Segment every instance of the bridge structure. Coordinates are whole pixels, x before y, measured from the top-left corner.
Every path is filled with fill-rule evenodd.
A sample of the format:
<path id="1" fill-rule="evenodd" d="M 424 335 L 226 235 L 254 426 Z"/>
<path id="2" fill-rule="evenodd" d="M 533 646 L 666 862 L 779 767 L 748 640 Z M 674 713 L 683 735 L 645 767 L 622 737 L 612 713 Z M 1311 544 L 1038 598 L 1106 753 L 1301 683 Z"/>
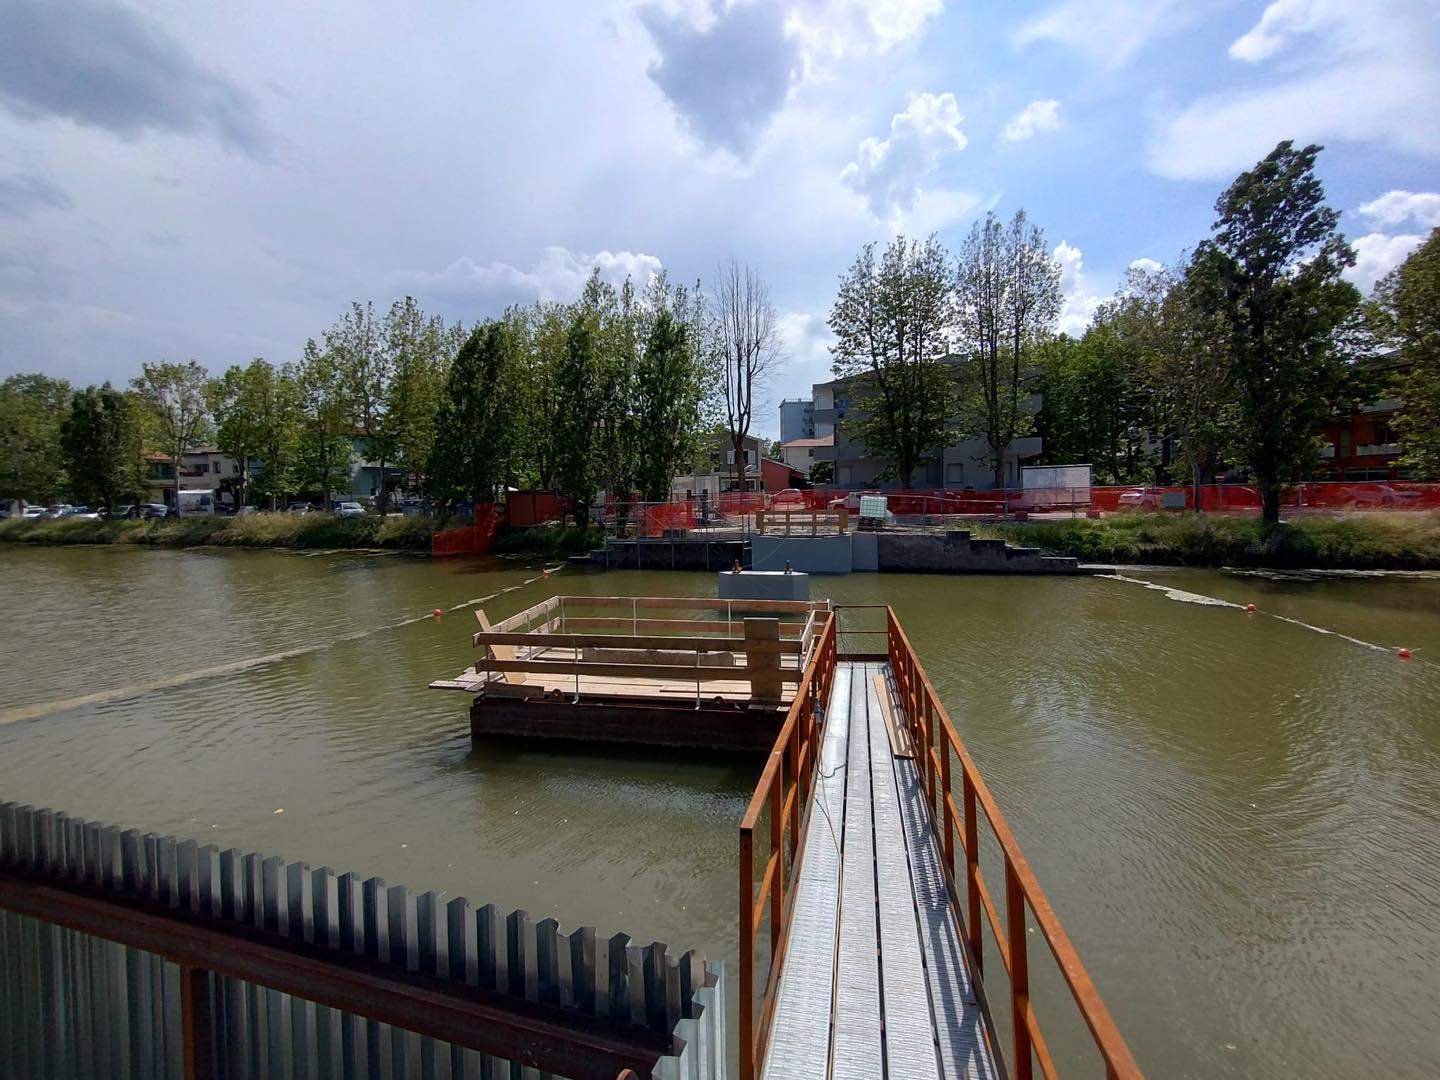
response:
<path id="1" fill-rule="evenodd" d="M 838 606 L 826 621 L 741 824 L 739 839 L 739 1073 L 742 1080 L 865 1077 L 932 1080 L 1050 1077 L 1082 1071 L 1086 1056 L 1108 1077 L 1130 1080 L 1142 1074 L 890 607 Z M 1036 991 L 1047 1009 L 1066 1012 L 1066 1047 L 1057 1053 L 1042 1034 Z"/>

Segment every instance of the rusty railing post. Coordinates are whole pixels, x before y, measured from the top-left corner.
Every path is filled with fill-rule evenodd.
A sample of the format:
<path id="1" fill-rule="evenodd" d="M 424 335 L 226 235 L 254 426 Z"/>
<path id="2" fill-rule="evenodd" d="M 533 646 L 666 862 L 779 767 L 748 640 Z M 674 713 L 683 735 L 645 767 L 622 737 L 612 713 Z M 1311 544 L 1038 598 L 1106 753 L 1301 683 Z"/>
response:
<path id="1" fill-rule="evenodd" d="M 966 858 L 966 881 L 967 933 L 976 968 L 977 974 L 983 973 L 983 945 L 979 877 L 978 828 L 976 790 L 971 775 L 962 765 L 962 797 L 964 820 L 964 847 Z"/>
<path id="2" fill-rule="evenodd" d="M 1007 853 L 1005 864 L 1006 919 L 1008 946 L 1011 962 L 1011 1012 L 1014 1055 L 1014 1075 L 1017 1080 L 1031 1080 L 1033 1071 L 1031 1038 L 1026 1015 L 1029 1003 L 1027 932 L 1025 914 L 1025 895 L 1012 863 Z"/>
<path id="3" fill-rule="evenodd" d="M 784 863 L 783 840 L 784 822 L 783 799 L 784 787 L 782 770 L 780 780 L 771 786 L 771 856 L 776 862 L 775 874 L 770 893 L 770 937 L 771 941 L 770 970 L 774 970 L 778 952 L 783 918 L 784 878 Z"/>
<path id="4" fill-rule="evenodd" d="M 741 1080 L 754 1080 L 755 1073 L 754 1000 L 755 966 L 754 961 L 755 929 L 753 921 L 753 835 L 750 830 L 741 828 L 739 862 L 740 866 L 739 959 L 739 1031 Z"/>
<path id="5" fill-rule="evenodd" d="M 210 973 L 203 969 L 183 964 L 180 970 L 180 983 L 182 1026 L 182 1048 L 185 1080 L 210 1080 L 214 1075 L 213 1041 L 214 1033 L 210 991 Z"/>

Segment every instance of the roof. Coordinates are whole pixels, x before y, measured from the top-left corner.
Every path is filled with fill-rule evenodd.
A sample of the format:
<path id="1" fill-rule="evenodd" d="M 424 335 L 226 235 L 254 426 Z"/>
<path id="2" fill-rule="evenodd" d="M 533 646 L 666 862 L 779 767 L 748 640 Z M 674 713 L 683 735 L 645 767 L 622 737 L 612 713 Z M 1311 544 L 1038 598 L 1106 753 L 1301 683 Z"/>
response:
<path id="1" fill-rule="evenodd" d="M 834 446 L 834 434 L 822 437 L 804 438 L 791 440 L 783 443 L 781 447 L 785 449 L 796 448 L 804 448 L 828 446 Z"/>

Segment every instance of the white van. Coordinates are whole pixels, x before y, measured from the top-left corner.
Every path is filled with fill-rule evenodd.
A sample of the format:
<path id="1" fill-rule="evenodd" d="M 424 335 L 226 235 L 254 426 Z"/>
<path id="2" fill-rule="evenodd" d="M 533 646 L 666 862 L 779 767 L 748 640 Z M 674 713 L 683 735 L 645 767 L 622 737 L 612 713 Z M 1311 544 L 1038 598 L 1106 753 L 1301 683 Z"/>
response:
<path id="1" fill-rule="evenodd" d="M 214 496 L 211 491 L 188 491 L 182 490 L 177 493 L 178 498 L 177 517 L 212 516 L 216 511 Z"/>

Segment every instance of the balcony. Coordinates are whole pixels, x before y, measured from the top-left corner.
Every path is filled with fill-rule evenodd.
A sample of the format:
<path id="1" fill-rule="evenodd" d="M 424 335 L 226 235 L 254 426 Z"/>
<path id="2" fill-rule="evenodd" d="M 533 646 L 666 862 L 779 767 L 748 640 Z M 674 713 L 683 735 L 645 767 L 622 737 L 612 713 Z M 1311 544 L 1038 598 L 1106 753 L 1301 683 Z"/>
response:
<path id="1" fill-rule="evenodd" d="M 1356 446 L 1356 457 L 1365 457 L 1396 456 L 1402 452 L 1402 444 L 1393 442 L 1362 444 Z"/>

